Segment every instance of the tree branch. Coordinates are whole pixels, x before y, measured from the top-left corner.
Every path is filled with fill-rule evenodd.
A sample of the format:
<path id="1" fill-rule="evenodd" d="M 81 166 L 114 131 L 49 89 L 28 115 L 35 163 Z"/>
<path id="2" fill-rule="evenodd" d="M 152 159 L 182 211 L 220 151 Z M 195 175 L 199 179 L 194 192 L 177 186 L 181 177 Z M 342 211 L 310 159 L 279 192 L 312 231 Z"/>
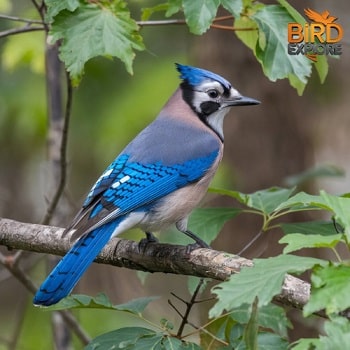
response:
<path id="1" fill-rule="evenodd" d="M 31 20 L 17 17 L 10 16 L 0 15 L 0 18 L 2 18 L 14 21 L 18 21 L 27 23 L 25 26 L 18 28 L 7 30 L 0 32 L 0 38 L 5 37 L 16 34 L 34 31 L 39 31 L 43 30 L 48 31 L 47 24 L 42 21 Z M 140 27 L 151 26 L 177 25 L 187 25 L 186 21 L 183 19 L 172 19 L 168 20 L 158 20 L 136 21 L 136 22 Z M 215 29 L 234 31 L 256 31 L 258 28 L 239 28 L 228 25 L 220 25 L 215 23 L 229 19 L 234 18 L 231 16 L 222 16 L 224 17 L 219 17 L 213 20 L 213 22 L 210 26 L 210 28 Z M 31 26 L 37 23 L 43 26 Z"/>
<path id="2" fill-rule="evenodd" d="M 95 262 L 151 272 L 158 272 L 191 275 L 224 281 L 228 279 L 231 274 L 238 273 L 242 267 L 250 267 L 254 265 L 252 261 L 235 255 L 204 248 L 197 249 L 188 254 L 185 246 L 154 243 L 147 245 L 143 252 L 140 252 L 138 243 L 133 241 L 114 238 L 108 243 L 97 257 Z M 59 255 L 64 255 L 70 247 L 70 234 L 62 237 L 64 229 L 50 226 L 24 223 L 12 220 L 0 218 L 0 245 L 6 246 L 10 249 L 20 249 L 35 252 Z M 292 307 L 300 309 L 308 302 L 310 294 L 310 285 L 306 282 L 291 275 L 287 275 L 280 295 L 276 296 L 275 300 Z"/>

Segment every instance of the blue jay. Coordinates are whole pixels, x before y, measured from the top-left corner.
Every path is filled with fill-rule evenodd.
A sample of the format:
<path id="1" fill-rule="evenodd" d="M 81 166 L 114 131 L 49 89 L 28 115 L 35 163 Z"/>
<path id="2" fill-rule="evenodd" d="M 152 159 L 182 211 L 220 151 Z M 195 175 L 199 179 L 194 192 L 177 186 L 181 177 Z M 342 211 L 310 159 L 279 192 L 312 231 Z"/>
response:
<path id="1" fill-rule="evenodd" d="M 145 232 L 148 240 L 153 240 L 151 232 L 162 231 L 174 223 L 178 230 L 191 237 L 201 247 L 209 246 L 187 228 L 187 220 L 190 213 L 204 196 L 222 158 L 223 152 L 223 120 L 230 107 L 259 104 L 257 100 L 243 96 L 226 80 L 220 76 L 204 69 L 176 64 L 182 83 L 165 105 L 155 120 L 135 137 L 102 174 L 90 191 L 81 209 L 65 232 L 74 231 L 72 238 L 77 239 L 75 243 L 50 274 L 37 292 L 33 301 L 35 305 L 49 306 L 56 303 L 69 294 L 87 268 L 110 239 L 131 228 L 138 227 Z"/>

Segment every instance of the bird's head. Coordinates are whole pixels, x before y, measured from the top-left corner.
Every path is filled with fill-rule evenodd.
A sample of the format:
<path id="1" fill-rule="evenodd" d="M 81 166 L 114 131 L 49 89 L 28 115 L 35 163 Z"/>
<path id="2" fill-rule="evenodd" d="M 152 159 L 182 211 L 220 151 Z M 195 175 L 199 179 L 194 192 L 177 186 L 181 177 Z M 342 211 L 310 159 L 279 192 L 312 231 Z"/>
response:
<path id="1" fill-rule="evenodd" d="M 223 139 L 223 119 L 230 107 L 236 106 L 253 105 L 259 104 L 260 102 L 251 98 L 243 96 L 224 78 L 216 74 L 206 70 L 186 65 L 176 64 L 176 67 L 180 74 L 182 81 L 181 86 L 183 98 L 200 118 L 201 120 L 211 128 Z"/>

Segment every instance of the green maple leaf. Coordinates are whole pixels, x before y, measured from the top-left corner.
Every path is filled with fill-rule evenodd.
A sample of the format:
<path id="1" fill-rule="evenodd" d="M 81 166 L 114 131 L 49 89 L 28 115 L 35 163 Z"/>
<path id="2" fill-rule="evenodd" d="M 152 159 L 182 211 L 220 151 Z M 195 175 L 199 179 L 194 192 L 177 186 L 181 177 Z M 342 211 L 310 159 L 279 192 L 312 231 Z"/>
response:
<path id="1" fill-rule="evenodd" d="M 84 4 L 72 12 L 68 10 L 63 10 L 55 17 L 52 25 L 51 34 L 54 42 L 61 39 L 60 52 L 60 56 L 70 74 L 74 85 L 76 85 L 80 82 L 84 69 L 85 63 L 92 58 L 99 56 L 112 57 L 117 57 L 124 63 L 128 72 L 132 75 L 132 63 L 135 56 L 134 50 L 143 50 L 144 46 L 135 21 L 130 18 L 130 14 L 123 1 L 115 1 L 109 6 L 104 7 L 93 4 Z"/>

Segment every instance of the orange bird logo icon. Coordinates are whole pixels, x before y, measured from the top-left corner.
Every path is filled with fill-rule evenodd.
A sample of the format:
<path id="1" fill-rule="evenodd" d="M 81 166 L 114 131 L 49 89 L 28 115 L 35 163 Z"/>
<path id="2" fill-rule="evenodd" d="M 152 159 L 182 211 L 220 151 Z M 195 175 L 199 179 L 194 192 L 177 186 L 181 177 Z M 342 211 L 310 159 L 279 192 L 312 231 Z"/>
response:
<path id="1" fill-rule="evenodd" d="M 320 13 L 317 12 L 309 8 L 308 9 L 304 9 L 304 12 L 307 17 L 312 21 L 326 25 L 332 23 L 338 19 L 337 17 L 331 16 L 330 15 L 329 11 L 325 10 L 324 12 Z"/>

